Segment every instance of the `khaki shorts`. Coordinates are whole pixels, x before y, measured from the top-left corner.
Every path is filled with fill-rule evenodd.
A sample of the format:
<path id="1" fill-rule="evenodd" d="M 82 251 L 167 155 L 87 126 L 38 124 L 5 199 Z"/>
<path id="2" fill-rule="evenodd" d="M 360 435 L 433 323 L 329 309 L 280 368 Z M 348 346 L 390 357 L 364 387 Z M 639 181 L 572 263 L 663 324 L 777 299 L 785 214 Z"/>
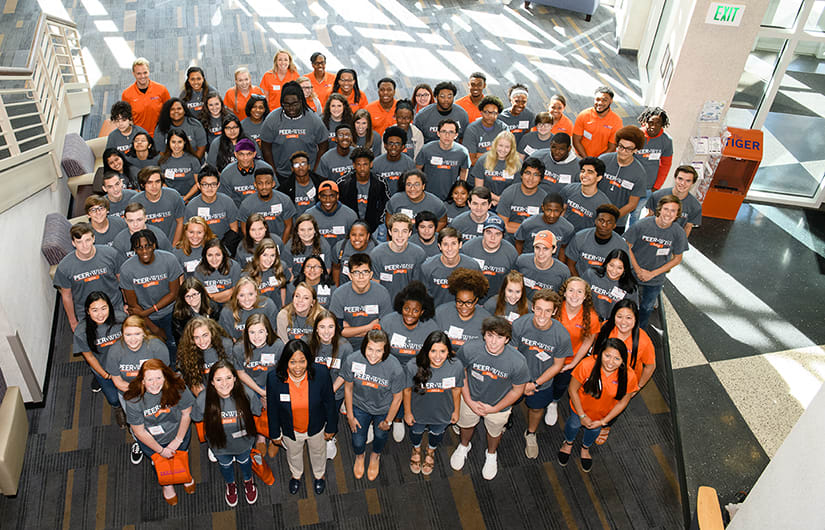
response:
<path id="1" fill-rule="evenodd" d="M 512 409 L 507 409 L 509 410 L 486 415 L 484 418 L 484 425 L 489 435 L 495 438 L 501 436 Z M 476 426 L 481 419 L 465 402 L 462 395 L 460 406 L 460 416 L 457 425 L 462 428 L 472 428 Z"/>

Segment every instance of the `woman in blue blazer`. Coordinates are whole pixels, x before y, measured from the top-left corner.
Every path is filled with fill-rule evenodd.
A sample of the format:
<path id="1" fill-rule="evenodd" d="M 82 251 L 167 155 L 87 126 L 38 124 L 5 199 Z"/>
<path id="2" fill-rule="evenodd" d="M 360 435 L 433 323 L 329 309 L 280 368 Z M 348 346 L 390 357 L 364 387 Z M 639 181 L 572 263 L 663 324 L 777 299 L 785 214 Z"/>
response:
<path id="1" fill-rule="evenodd" d="M 326 441 L 332 439 L 337 432 L 338 416 L 329 372 L 324 366 L 315 364 L 310 348 L 304 341 L 295 339 L 288 342 L 284 348 L 275 369 L 268 374 L 266 386 L 267 406 L 270 439 L 281 442 L 285 448 L 292 477 L 289 482 L 289 492 L 296 495 L 300 487 L 300 480 L 303 474 L 303 445 L 307 445 L 314 478 L 313 486 L 316 494 L 321 494 L 325 489 Z"/>

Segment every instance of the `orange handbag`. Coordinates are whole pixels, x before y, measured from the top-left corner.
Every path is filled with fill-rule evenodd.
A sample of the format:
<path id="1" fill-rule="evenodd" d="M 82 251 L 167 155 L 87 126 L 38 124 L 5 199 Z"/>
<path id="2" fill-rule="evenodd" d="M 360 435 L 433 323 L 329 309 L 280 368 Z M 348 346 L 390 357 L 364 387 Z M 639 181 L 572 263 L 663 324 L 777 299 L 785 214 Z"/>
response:
<path id="1" fill-rule="evenodd" d="M 204 424 L 202 421 L 198 422 L 191 422 L 195 425 L 198 438 L 201 443 L 203 443 L 206 441 Z"/>
<path id="2" fill-rule="evenodd" d="M 275 481 L 273 473 L 266 461 L 264 460 L 260 451 L 253 447 L 250 452 L 253 472 L 267 485 L 272 485 Z"/>
<path id="3" fill-rule="evenodd" d="M 159 485 L 186 484 L 192 482 L 192 478 L 189 467 L 189 458 L 188 451 L 184 451 L 178 450 L 173 457 L 168 459 L 163 457 L 158 453 L 152 454 L 152 458 L 158 478 Z"/>
<path id="4" fill-rule="evenodd" d="M 268 415 L 266 409 L 262 409 L 262 413 L 258 416 L 254 416 L 254 421 L 257 431 L 257 433 L 269 439 L 269 434 Z"/>

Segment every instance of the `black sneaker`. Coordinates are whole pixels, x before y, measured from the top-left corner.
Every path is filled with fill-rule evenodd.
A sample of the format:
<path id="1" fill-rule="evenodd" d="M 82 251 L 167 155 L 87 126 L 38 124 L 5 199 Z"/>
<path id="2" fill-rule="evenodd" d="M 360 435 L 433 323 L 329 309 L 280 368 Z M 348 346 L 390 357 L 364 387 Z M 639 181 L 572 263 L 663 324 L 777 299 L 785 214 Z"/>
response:
<path id="1" fill-rule="evenodd" d="M 130 458 L 132 464 L 136 465 L 140 464 L 143 458 L 143 454 L 138 443 L 134 442 L 131 447 Z"/>
<path id="2" fill-rule="evenodd" d="M 97 393 L 101 392 L 101 387 L 96 377 L 93 377 L 90 384 L 90 388 L 93 393 Z"/>

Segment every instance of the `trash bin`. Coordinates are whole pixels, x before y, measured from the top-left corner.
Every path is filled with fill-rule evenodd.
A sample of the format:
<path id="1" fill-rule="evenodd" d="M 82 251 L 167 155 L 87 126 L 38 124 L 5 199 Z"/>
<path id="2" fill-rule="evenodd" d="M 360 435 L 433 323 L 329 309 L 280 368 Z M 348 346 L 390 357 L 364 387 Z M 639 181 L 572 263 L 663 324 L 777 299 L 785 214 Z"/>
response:
<path id="1" fill-rule="evenodd" d="M 704 216 L 730 220 L 734 220 L 751 185 L 762 159 L 763 151 L 763 131 L 755 129 L 744 129 L 728 127 L 723 135 L 723 145 L 721 158 L 713 174 L 712 180 L 704 198 L 702 205 Z"/>

